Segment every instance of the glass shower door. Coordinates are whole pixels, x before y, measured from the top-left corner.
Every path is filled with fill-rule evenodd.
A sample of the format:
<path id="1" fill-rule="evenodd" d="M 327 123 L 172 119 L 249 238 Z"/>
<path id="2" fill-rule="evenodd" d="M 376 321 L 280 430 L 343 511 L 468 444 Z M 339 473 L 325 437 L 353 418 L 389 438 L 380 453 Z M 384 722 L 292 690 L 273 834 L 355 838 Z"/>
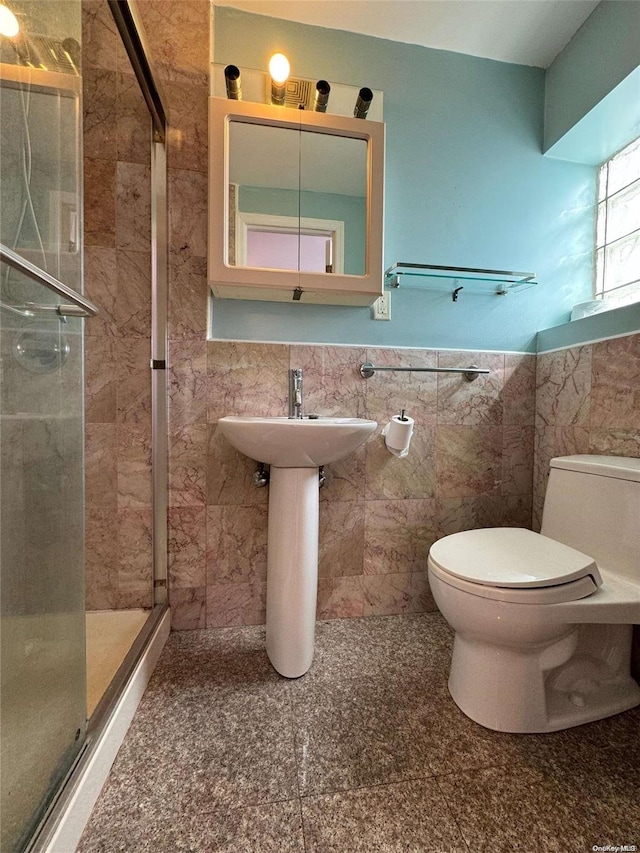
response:
<path id="1" fill-rule="evenodd" d="M 0 243 L 4 244 L 0 266 L 0 559 L 0 851 L 21 851 L 84 743 L 86 720 L 83 519 L 83 355 L 81 308 L 56 309 L 71 304 L 19 267 L 53 276 L 75 291 L 81 287 L 79 143 L 81 83 L 79 72 L 80 0 L 16 0 L 9 4 L 21 29 L 15 37 L 3 37 L 0 58 Z"/>

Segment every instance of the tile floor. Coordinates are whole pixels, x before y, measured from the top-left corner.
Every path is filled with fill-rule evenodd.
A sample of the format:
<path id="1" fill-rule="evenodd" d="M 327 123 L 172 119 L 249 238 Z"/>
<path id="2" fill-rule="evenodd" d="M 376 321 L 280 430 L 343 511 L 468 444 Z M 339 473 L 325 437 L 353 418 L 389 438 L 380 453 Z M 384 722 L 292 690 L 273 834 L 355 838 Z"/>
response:
<path id="1" fill-rule="evenodd" d="M 126 851 L 225 853 L 497 853 L 501 851 L 583 853 L 599 845 L 640 845 L 640 709 L 578 728 L 549 735 L 505 735 L 486 730 L 467 719 L 448 696 L 446 681 L 452 635 L 439 614 L 319 622 L 317 626 L 316 657 L 310 673 L 295 681 L 284 680 L 271 667 L 264 652 L 264 628 L 258 627 L 172 633 L 78 848 L 81 853 Z"/>

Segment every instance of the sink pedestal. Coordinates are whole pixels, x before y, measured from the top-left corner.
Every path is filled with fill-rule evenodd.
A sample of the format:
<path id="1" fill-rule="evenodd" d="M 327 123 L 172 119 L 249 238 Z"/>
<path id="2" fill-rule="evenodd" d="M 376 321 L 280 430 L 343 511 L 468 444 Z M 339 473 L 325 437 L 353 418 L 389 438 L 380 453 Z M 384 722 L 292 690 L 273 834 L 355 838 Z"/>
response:
<path id="1" fill-rule="evenodd" d="M 342 459 L 362 445 L 376 428 L 377 422 L 359 418 L 331 418 L 241 417 L 227 416 L 218 420 L 218 428 L 236 449 L 255 460 L 271 466 L 268 531 L 266 649 L 274 668 L 285 677 L 294 678 L 301 676 L 310 668 L 313 659 L 318 573 L 319 467 Z"/>
<path id="2" fill-rule="evenodd" d="M 270 473 L 268 524 L 267 590 L 266 615 L 266 650 L 272 664 L 281 675 L 291 678 L 300 677 L 310 668 L 313 658 L 317 593 L 318 553 L 319 489 L 318 468 L 281 468 L 272 465 Z"/>

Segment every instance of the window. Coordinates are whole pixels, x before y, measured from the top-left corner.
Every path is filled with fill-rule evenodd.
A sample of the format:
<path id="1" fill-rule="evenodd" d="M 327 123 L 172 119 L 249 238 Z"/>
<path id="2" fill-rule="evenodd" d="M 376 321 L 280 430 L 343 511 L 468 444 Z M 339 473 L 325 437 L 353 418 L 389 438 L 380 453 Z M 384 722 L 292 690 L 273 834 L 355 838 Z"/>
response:
<path id="1" fill-rule="evenodd" d="M 640 137 L 601 166 L 599 171 L 595 271 L 595 297 L 611 299 L 621 305 L 640 301 Z"/>

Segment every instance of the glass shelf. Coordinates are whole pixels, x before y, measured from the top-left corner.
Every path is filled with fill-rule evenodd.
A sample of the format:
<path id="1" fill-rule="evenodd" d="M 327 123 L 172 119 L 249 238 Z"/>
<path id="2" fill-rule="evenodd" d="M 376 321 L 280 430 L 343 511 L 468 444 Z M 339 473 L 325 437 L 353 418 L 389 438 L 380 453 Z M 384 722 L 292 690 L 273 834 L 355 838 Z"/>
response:
<path id="1" fill-rule="evenodd" d="M 404 263 L 396 263 L 386 270 L 384 279 L 386 289 L 396 289 L 405 287 L 440 290 L 447 290 L 451 293 L 453 301 L 458 301 L 458 294 L 463 290 L 472 293 L 489 294 L 503 296 L 509 293 L 518 292 L 537 285 L 536 277 L 534 273 L 497 270 Z"/>

